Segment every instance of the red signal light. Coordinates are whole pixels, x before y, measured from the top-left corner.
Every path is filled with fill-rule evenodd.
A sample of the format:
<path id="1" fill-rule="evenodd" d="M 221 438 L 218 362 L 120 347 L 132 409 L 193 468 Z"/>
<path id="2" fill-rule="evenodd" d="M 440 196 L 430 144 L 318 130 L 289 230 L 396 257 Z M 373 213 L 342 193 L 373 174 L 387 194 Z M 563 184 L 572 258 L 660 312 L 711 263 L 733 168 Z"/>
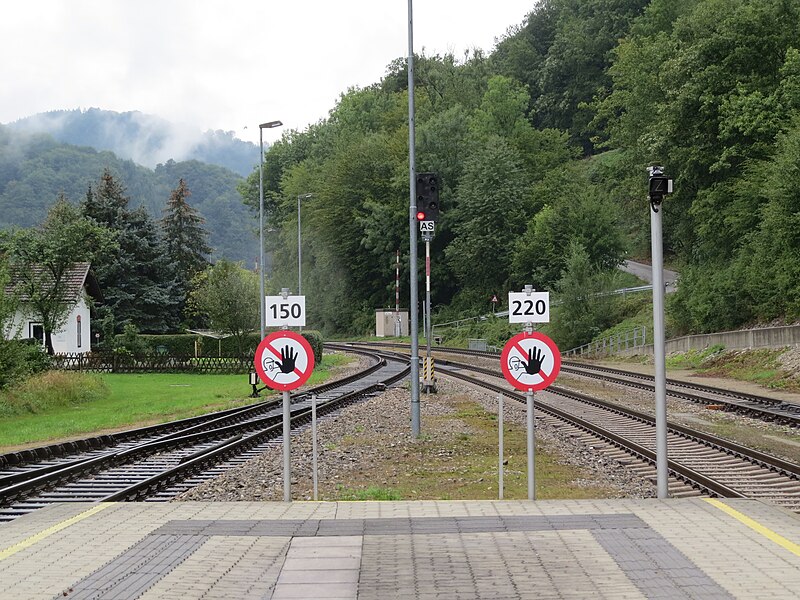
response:
<path id="1" fill-rule="evenodd" d="M 416 213 L 416 217 L 418 221 L 424 221 L 426 217 L 425 213 L 423 211 L 419 211 Z"/>

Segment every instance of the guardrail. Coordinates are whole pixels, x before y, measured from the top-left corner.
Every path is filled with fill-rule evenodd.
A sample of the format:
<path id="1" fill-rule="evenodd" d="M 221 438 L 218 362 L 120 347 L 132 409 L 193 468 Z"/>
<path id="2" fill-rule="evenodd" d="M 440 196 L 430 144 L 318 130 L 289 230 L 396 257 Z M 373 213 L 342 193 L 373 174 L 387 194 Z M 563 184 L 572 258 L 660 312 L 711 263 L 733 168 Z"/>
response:
<path id="1" fill-rule="evenodd" d="M 484 321 L 493 316 L 497 318 L 508 317 L 509 310 L 504 310 L 491 313 L 466 318 L 443 323 L 432 324 L 432 329 L 451 326 L 458 327 L 468 323 L 475 322 Z M 625 298 L 629 294 L 649 291 L 653 289 L 652 285 L 639 286 L 619 289 L 608 292 L 603 292 L 595 295 L 599 296 L 621 295 Z M 561 304 L 561 301 L 557 300 L 550 303 L 551 306 L 557 306 Z"/>
<path id="2" fill-rule="evenodd" d="M 645 326 L 636 326 L 632 330 L 589 343 L 560 353 L 565 357 L 589 357 L 606 356 L 625 351 L 629 351 L 646 346 L 647 342 L 647 331 Z"/>

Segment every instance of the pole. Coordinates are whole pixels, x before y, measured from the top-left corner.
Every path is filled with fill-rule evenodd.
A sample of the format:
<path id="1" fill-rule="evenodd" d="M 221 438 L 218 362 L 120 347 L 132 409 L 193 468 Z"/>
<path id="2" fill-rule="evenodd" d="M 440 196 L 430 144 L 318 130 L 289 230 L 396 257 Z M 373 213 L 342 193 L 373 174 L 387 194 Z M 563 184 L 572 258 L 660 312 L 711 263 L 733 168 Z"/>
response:
<path id="1" fill-rule="evenodd" d="M 652 259 L 654 340 L 656 424 L 657 486 L 657 495 L 659 499 L 668 498 L 668 459 L 667 436 L 666 391 L 665 356 L 664 294 L 662 231 L 662 215 L 657 206 L 650 205 Z"/>
<path id="2" fill-rule="evenodd" d="M 400 251 L 399 248 L 396 252 L 396 261 L 395 265 L 396 269 L 396 273 L 395 308 L 396 313 L 399 315 L 400 309 Z"/>
<path id="3" fill-rule="evenodd" d="M 409 126 L 409 185 L 410 197 L 409 218 L 410 240 L 410 302 L 409 306 L 410 320 L 411 353 L 410 358 L 411 408 L 412 434 L 415 439 L 420 436 L 419 375 L 418 320 L 418 287 L 416 197 L 415 146 L 414 70 L 413 49 L 413 19 L 412 0 L 408 0 L 408 92 Z"/>
<path id="4" fill-rule="evenodd" d="M 535 486 L 534 461 L 535 457 L 534 436 L 534 420 L 533 416 L 534 404 L 534 392 L 530 390 L 526 393 L 527 413 L 527 445 L 528 479 L 528 500 L 535 500 Z"/>
<path id="5" fill-rule="evenodd" d="M 425 233 L 426 260 L 425 264 L 426 272 L 426 296 L 425 303 L 426 325 L 425 335 L 426 337 L 426 356 L 428 365 L 428 371 L 427 375 L 431 375 L 430 364 L 432 358 L 431 353 L 431 335 L 432 331 L 431 318 L 431 265 L 430 250 L 431 242 L 430 233 Z M 426 380 L 425 392 L 429 393 L 433 391 L 433 380 Z"/>
<path id="6" fill-rule="evenodd" d="M 265 296 L 264 271 L 265 267 L 264 262 L 264 227 L 263 220 L 264 204 L 263 181 L 263 128 L 259 126 L 260 150 L 259 177 L 259 238 L 260 242 L 259 263 L 260 295 L 260 335 L 262 340 L 265 336 Z"/>
<path id="7" fill-rule="evenodd" d="M 501 393 L 498 397 L 498 403 L 499 407 L 498 411 L 499 433 L 499 463 L 498 467 L 499 479 L 498 485 L 499 493 L 498 500 L 504 500 L 504 472 L 503 468 L 504 446 L 503 403 L 503 396 Z"/>
<path id="8" fill-rule="evenodd" d="M 282 431 L 283 439 L 283 474 L 284 502 L 291 502 L 291 487 L 290 464 L 290 395 L 288 391 L 283 391 L 283 427 Z"/>
<path id="9" fill-rule="evenodd" d="M 317 399 L 316 394 L 312 394 L 312 448 L 313 492 L 313 500 L 318 501 L 318 460 L 317 437 Z"/>
<path id="10" fill-rule="evenodd" d="M 298 195 L 297 200 L 298 233 L 298 295 L 302 295 L 302 281 L 301 277 L 302 265 L 301 234 L 301 195 Z"/>

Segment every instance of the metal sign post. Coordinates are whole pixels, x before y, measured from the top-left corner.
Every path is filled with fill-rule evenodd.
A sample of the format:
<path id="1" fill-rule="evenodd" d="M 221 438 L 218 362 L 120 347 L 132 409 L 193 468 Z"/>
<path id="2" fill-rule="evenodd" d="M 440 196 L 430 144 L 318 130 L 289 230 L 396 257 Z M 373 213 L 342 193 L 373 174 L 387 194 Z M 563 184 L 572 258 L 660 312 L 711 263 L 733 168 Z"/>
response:
<path id="1" fill-rule="evenodd" d="M 433 361 L 431 347 L 431 336 L 432 332 L 431 317 L 431 268 L 430 247 L 433 236 L 434 226 L 434 222 L 422 221 L 420 225 L 426 250 L 426 260 L 425 264 L 426 274 L 425 322 L 426 352 L 426 367 L 423 371 L 423 388 L 426 393 L 436 393 L 435 384 L 433 378 Z M 430 226 L 427 228 L 422 226 L 426 224 Z"/>
<path id="2" fill-rule="evenodd" d="M 502 372 L 508 382 L 514 387 L 526 393 L 528 500 L 535 500 L 535 447 L 534 424 L 534 392 L 548 387 L 556 378 L 560 370 L 561 362 L 560 352 L 554 342 L 547 336 L 538 332 L 533 332 L 533 322 L 549 322 L 549 293 L 534 293 L 532 286 L 526 285 L 522 294 L 509 293 L 509 322 L 517 322 L 525 317 L 525 327 L 523 332 L 512 337 L 503 348 L 500 359 Z"/>
<path id="3" fill-rule="evenodd" d="M 263 382 L 269 387 L 283 392 L 283 468 L 284 502 L 291 502 L 290 451 L 290 432 L 291 402 L 289 391 L 298 388 L 308 380 L 314 368 L 314 353 L 307 340 L 297 333 L 285 329 L 273 333 L 264 338 L 258 346 L 254 359 L 256 371 Z"/>
<path id="4" fill-rule="evenodd" d="M 318 501 L 318 463 L 317 434 L 317 398 L 315 393 L 312 396 L 312 468 L 313 472 L 312 476 L 313 480 L 313 500 Z"/>
<path id="5" fill-rule="evenodd" d="M 499 454 L 498 477 L 498 488 L 499 492 L 498 496 L 499 500 L 504 500 L 504 471 L 503 467 L 504 457 L 504 428 L 503 405 L 503 394 L 498 394 L 498 413 L 499 435 Z"/>

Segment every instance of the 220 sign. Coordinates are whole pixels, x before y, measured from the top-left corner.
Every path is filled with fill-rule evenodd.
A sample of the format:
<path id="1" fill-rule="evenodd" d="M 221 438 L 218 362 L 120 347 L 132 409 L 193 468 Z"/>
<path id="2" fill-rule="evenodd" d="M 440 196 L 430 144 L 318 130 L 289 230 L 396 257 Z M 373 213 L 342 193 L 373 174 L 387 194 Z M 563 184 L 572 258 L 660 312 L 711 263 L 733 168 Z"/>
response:
<path id="1" fill-rule="evenodd" d="M 509 292 L 509 323 L 544 323 L 549 322 L 549 292 L 533 292 L 529 294 L 524 292 Z"/>
<path id="2" fill-rule="evenodd" d="M 288 296 L 285 298 L 282 296 L 266 296 L 266 326 L 305 326 L 306 322 L 305 315 L 305 296 Z"/>

